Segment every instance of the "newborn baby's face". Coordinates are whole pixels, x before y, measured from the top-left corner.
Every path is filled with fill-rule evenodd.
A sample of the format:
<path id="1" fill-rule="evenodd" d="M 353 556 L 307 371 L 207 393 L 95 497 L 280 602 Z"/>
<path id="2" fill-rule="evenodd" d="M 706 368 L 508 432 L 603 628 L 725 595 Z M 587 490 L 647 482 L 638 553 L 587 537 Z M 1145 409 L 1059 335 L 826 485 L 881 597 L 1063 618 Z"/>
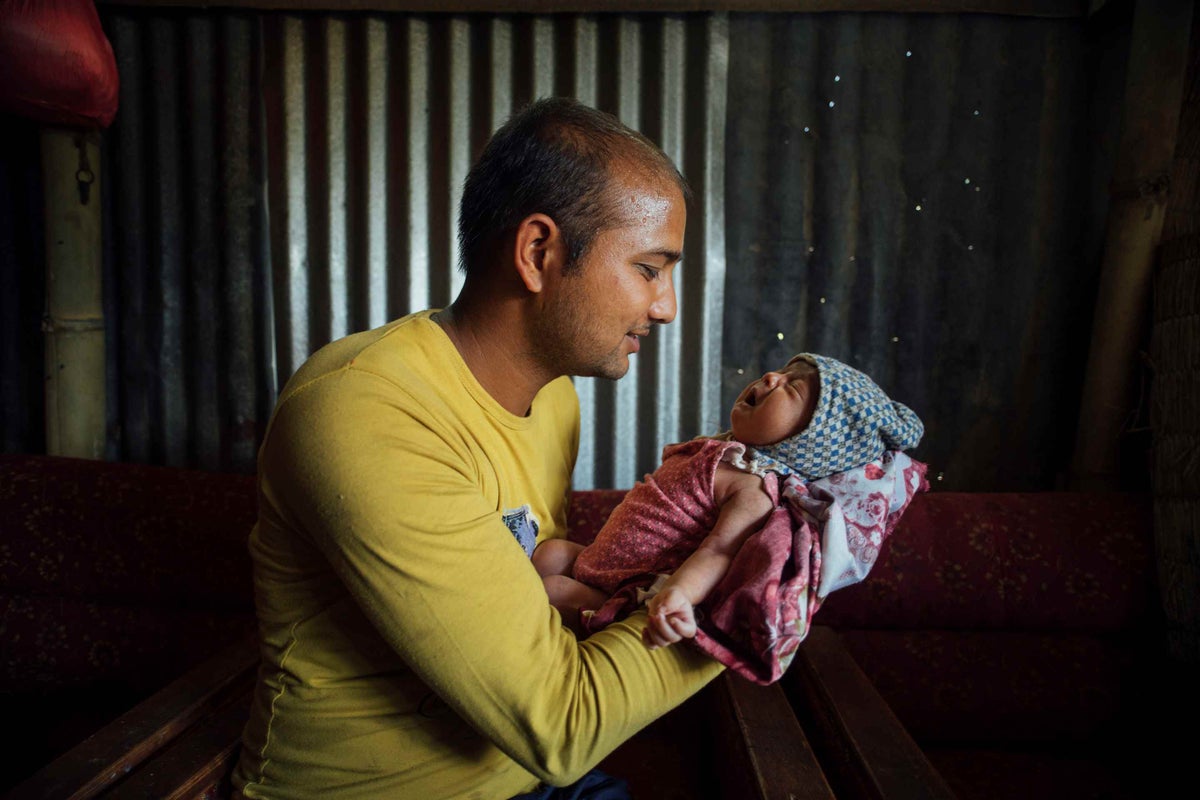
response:
<path id="1" fill-rule="evenodd" d="M 734 439 L 749 445 L 760 446 L 776 443 L 800 432 L 810 423 L 816 407 L 819 393 L 819 377 L 816 368 L 806 361 L 798 360 L 787 365 L 783 370 L 768 372 L 745 388 L 735 403 L 731 413 L 731 425 Z"/>

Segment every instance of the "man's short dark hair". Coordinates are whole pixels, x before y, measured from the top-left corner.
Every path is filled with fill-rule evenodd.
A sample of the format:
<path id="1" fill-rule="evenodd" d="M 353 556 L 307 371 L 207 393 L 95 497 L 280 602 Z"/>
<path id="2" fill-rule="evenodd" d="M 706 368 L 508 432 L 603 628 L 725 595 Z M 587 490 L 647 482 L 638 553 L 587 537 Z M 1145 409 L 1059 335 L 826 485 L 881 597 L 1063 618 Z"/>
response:
<path id="1" fill-rule="evenodd" d="M 466 179 L 461 203 L 458 234 L 462 269 L 469 276 L 487 268 L 494 250 L 529 214 L 544 213 L 556 222 L 568 250 L 568 267 L 575 266 L 586 252 L 598 232 L 622 224 L 611 181 L 613 164 L 623 163 L 644 170 L 658 180 L 673 179 L 688 203 L 692 195 L 686 181 L 660 148 L 643 135 L 625 126 L 617 118 L 568 98 L 547 98 L 533 103 L 514 115 L 495 133 Z"/>

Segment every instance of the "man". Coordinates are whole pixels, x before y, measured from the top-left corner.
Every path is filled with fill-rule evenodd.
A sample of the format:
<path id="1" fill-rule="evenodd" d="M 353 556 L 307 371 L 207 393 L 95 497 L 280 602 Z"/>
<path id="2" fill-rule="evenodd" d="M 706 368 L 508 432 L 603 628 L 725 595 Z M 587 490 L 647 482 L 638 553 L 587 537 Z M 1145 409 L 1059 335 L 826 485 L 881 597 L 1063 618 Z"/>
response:
<path id="1" fill-rule="evenodd" d="M 624 376 L 641 337 L 676 315 L 672 273 L 683 245 L 686 183 L 658 148 L 611 117 L 557 98 L 532 105 L 498 131 L 466 181 L 459 230 L 466 274 L 464 288 L 450 309 L 420 313 L 324 347 L 299 369 L 282 392 L 259 455 L 260 518 L 251 538 L 263 662 L 235 785 L 245 797 L 414 798 L 507 798 L 543 785 L 574 783 L 623 740 L 704 686 L 721 668 L 687 647 L 650 651 L 640 643 L 643 613 L 578 643 L 552 608 L 528 556 L 538 541 L 565 535 L 566 500 L 578 439 L 578 404 L 567 375 Z"/>

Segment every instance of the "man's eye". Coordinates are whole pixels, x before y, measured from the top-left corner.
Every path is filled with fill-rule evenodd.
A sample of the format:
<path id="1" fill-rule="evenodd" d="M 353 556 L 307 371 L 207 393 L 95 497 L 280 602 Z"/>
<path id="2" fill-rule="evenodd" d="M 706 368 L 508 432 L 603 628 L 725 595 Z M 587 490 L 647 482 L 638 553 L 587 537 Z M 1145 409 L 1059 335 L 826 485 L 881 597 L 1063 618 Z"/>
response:
<path id="1" fill-rule="evenodd" d="M 653 280 L 657 278 L 659 274 L 659 270 L 647 264 L 638 263 L 635 266 L 647 280 Z"/>

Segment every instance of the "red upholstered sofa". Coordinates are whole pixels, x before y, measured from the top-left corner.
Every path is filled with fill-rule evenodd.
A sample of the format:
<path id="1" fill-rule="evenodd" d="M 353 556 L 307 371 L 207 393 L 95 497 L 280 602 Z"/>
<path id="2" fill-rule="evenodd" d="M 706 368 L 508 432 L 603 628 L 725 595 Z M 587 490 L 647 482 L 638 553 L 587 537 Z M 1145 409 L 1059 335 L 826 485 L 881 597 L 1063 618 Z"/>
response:
<path id="1" fill-rule="evenodd" d="M 29 773 L 253 627 L 253 602 L 246 539 L 257 513 L 253 478 L 149 466 L 18 455 L 0 455 L 0 706 L 21 735 L 10 739 L 0 772 L 0 790 Z"/>
<path id="2" fill-rule="evenodd" d="M 1163 709 L 1151 699 L 1167 677 L 1155 571 L 1149 498 L 1131 494 L 931 494 L 914 503 L 867 582 L 832 596 L 817 617 L 821 624 L 835 627 L 847 649 L 953 789 L 963 798 L 1103 798 L 1148 796 L 1150 764 L 1159 764 L 1166 733 L 1157 722 Z"/>
<path id="3" fill-rule="evenodd" d="M 930 493 L 916 498 L 865 582 L 832 594 L 814 620 L 823 630 L 801 649 L 833 645 L 848 653 L 955 795 L 982 800 L 1073 799 L 1165 796 L 1180 767 L 1176 762 L 1196 744 L 1194 717 L 1182 737 L 1164 727 L 1165 710 L 1186 701 L 1189 677 L 1167 661 L 1155 575 L 1151 504 L 1148 496 L 1126 494 L 1024 493 L 1020 494 Z M 922 769 L 907 762 L 905 779 L 864 787 L 844 762 L 873 756 L 827 740 L 834 734 L 819 724 L 804 699 L 813 687 L 799 687 L 804 670 L 795 665 L 783 681 L 838 797 L 937 797 Z M 590 527 L 600 525 L 622 492 L 592 492 L 578 501 L 572 514 Z M 868 707 L 864 712 L 868 738 L 888 723 Z M 862 698 L 839 696 L 824 688 L 819 702 L 857 704 Z M 895 769 L 904 754 L 889 753 L 877 770 Z"/>
<path id="4" fill-rule="evenodd" d="M 1006 495 L 934 493 L 917 498 L 866 583 L 834 594 L 817 615 L 817 624 L 832 626 L 844 646 L 950 786 L 963 798 L 1145 796 L 1129 791 L 1160 743 L 1153 734 L 1164 674 L 1147 498 L 1124 495 L 1012 494 Z M 254 478 L 155 467 L 0 454 L 0 702 L 23 733 L 5 758 L 0 789 L 14 782 L 253 627 L 252 600 L 246 538 L 255 516 Z M 589 540 L 624 493 L 617 490 L 576 493 L 569 518 L 573 538 Z M 838 751 L 813 740 L 817 755 L 838 761 Z M 840 764 L 826 762 L 825 771 L 836 778 Z M 839 797 L 858 796 L 834 783 Z"/>

